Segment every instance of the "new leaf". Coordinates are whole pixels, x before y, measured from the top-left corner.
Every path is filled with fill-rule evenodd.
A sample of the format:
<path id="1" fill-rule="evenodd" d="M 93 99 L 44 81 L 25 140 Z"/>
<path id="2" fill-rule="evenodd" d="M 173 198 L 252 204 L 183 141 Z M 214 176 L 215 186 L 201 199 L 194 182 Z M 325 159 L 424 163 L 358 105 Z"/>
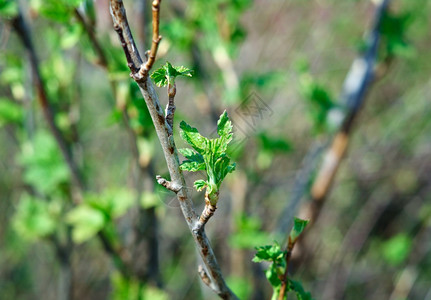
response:
<path id="1" fill-rule="evenodd" d="M 180 149 L 179 151 L 186 159 L 180 166 L 182 170 L 192 171 L 205 170 L 207 174 L 207 181 L 199 180 L 195 182 L 195 188 L 199 191 L 205 188 L 211 202 L 214 204 L 218 201 L 218 192 L 221 184 L 227 174 L 233 172 L 235 168 L 235 163 L 231 164 L 230 159 L 226 153 L 227 148 L 232 139 L 232 124 L 225 110 L 220 117 L 217 124 L 217 132 L 220 138 L 212 139 L 205 138 L 201 135 L 196 128 L 192 127 L 183 121 L 180 124 L 180 135 L 195 151 L 191 149 Z"/>
<path id="2" fill-rule="evenodd" d="M 160 87 L 166 86 L 170 84 L 174 84 L 175 83 L 175 79 L 177 76 L 181 76 L 192 77 L 193 75 L 193 71 L 183 66 L 173 66 L 168 62 L 166 62 L 166 64 L 153 72 L 151 75 L 151 77 L 154 81 L 157 86 Z"/>

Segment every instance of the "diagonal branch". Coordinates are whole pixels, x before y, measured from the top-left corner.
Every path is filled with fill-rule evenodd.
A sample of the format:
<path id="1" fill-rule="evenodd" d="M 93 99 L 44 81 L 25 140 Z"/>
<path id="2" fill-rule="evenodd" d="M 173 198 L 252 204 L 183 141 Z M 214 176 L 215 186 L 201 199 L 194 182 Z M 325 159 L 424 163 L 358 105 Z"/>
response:
<path id="1" fill-rule="evenodd" d="M 58 145 L 65 161 L 69 168 L 73 184 L 77 187 L 76 193 L 77 193 L 76 202 L 78 202 L 82 199 L 82 195 L 86 190 L 87 188 L 81 174 L 78 166 L 73 159 L 72 155 L 66 141 L 63 136 L 60 130 L 55 123 L 55 115 L 53 111 L 49 100 L 44 81 L 40 72 L 37 54 L 32 42 L 31 33 L 20 10 L 18 14 L 12 21 L 12 24 L 28 53 L 31 67 L 35 77 L 35 84 L 38 94 L 38 99 L 48 126 Z M 127 254 L 122 247 L 113 244 L 109 239 L 104 231 L 100 231 L 98 236 L 105 250 L 113 259 L 115 263 L 124 276 L 128 276 L 129 272 L 127 262 L 128 261 Z M 101 63 L 107 62 L 102 50 L 99 48 L 101 54 L 102 52 Z"/>
<path id="2" fill-rule="evenodd" d="M 76 163 L 73 159 L 71 152 L 63 135 L 55 122 L 55 114 L 52 110 L 44 82 L 41 75 L 39 67 L 39 61 L 31 37 L 30 31 L 20 10 L 19 10 L 18 14 L 12 21 L 12 26 L 17 33 L 27 52 L 30 62 L 38 95 L 38 100 L 41 107 L 45 119 L 51 132 L 54 137 L 64 159 L 70 171 L 72 181 L 79 190 L 82 190 L 86 187 L 82 176 Z M 81 199 L 81 196 L 76 197 Z"/>
<path id="3" fill-rule="evenodd" d="M 383 0 L 376 10 L 373 27 L 369 35 L 367 52 L 362 56 L 355 59 L 344 83 L 341 97 L 347 104 L 348 110 L 341 125 L 324 157 L 323 163 L 311 188 L 311 195 L 312 201 L 309 212 L 310 222 L 315 222 L 320 213 L 324 201 L 329 191 L 341 162 L 347 150 L 353 124 L 366 98 L 368 92 L 377 78 L 375 77 L 376 63 L 380 39 L 380 28 L 383 16 L 389 4 L 390 0 Z"/>
<path id="4" fill-rule="evenodd" d="M 309 206 L 303 214 L 310 222 L 307 229 L 315 222 L 319 215 L 323 204 L 332 184 L 339 166 L 346 151 L 351 133 L 353 124 L 360 110 L 373 83 L 381 78 L 383 74 L 376 74 L 376 63 L 380 38 L 380 27 L 384 13 L 389 5 L 390 0 L 383 0 L 376 9 L 373 26 L 368 37 L 368 44 L 367 51 L 361 56 L 355 59 L 348 73 L 343 86 L 341 97 L 341 102 L 346 103 L 347 109 L 342 122 L 337 133 L 329 144 L 329 148 L 324 155 L 324 159 L 311 188 L 311 202 Z M 281 216 L 290 215 L 287 210 L 291 208 L 296 211 L 297 204 L 306 192 L 307 188 L 307 184 L 315 164 L 315 159 L 318 153 L 312 154 L 316 151 L 312 150 L 308 152 L 313 158 L 309 163 L 305 163 L 302 171 L 294 185 L 293 201 L 295 205 L 288 205 Z M 284 217 L 281 217 L 277 229 L 278 232 L 285 233 L 290 226 L 290 218 L 286 220 Z M 389 59 L 385 64 L 388 64 L 392 61 Z M 301 237 L 300 242 L 304 239 Z"/>
<path id="5" fill-rule="evenodd" d="M 193 207 L 192 201 L 186 187 L 186 183 L 183 174 L 179 167 L 179 162 L 178 155 L 172 133 L 169 129 L 169 125 L 162 110 L 159 100 L 152 83 L 148 76 L 143 77 L 133 76 L 139 87 L 149 111 L 158 137 L 163 151 L 171 179 L 171 184 L 181 187 L 176 194 L 183 214 L 204 263 L 210 284 L 209 287 L 223 299 L 238 299 L 226 284 L 215 256 L 209 241 L 204 230 L 194 231 L 193 229 L 198 221 L 198 217 Z M 126 57 L 140 57 L 135 47 L 128 47 L 134 43 L 127 21 L 126 13 L 123 4 L 121 0 L 110 0 L 111 8 L 111 13 L 113 18 L 114 28 L 121 28 L 121 31 L 116 30 L 122 43 L 123 39 L 127 47 L 123 47 L 126 53 Z M 153 16 L 158 18 L 158 14 L 153 11 Z M 153 20 L 153 25 L 156 21 L 158 25 L 158 20 Z M 132 73 L 135 71 L 131 68 Z"/>

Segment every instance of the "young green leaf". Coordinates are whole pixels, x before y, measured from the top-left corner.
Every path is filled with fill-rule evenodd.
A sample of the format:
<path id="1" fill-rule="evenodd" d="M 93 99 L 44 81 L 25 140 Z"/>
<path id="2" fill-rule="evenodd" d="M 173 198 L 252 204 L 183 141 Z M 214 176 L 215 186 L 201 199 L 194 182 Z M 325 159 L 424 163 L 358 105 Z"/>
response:
<path id="1" fill-rule="evenodd" d="M 183 66 L 172 66 L 172 64 L 168 62 L 166 62 L 166 64 L 153 72 L 151 75 L 151 77 L 154 81 L 157 86 L 162 87 L 175 82 L 175 78 L 178 76 L 192 77 L 193 75 L 193 71 Z"/>
<path id="2" fill-rule="evenodd" d="M 308 220 L 303 220 L 295 217 L 294 220 L 294 225 L 290 233 L 290 236 L 289 236 L 292 241 L 295 242 L 300 235 L 304 230 L 309 222 Z"/>
<path id="3" fill-rule="evenodd" d="M 181 163 L 180 168 L 185 171 L 194 172 L 202 170 L 205 170 L 205 164 L 203 163 L 199 163 L 195 161 L 186 160 Z"/>
<path id="4" fill-rule="evenodd" d="M 217 132 L 223 142 L 224 143 L 228 144 L 232 139 L 232 131 L 233 127 L 231 122 L 229 119 L 226 111 L 224 111 L 217 123 Z"/>
<path id="5" fill-rule="evenodd" d="M 198 130 L 192 127 L 183 121 L 180 124 L 181 131 L 180 132 L 181 137 L 189 144 L 190 144 L 195 151 L 188 149 L 180 149 L 179 151 L 183 156 L 187 158 L 180 166 L 181 169 L 191 171 L 205 170 L 207 173 L 207 181 L 199 181 L 194 185 L 199 191 L 206 187 L 206 192 L 210 200 L 213 205 L 217 203 L 220 186 L 227 174 L 233 172 L 235 168 L 235 163 L 231 164 L 230 159 L 225 152 L 226 152 L 228 145 L 232 139 L 232 124 L 225 110 L 220 117 L 217 124 L 217 132 L 220 138 L 212 139 L 208 139 L 199 134 Z"/>
<path id="6" fill-rule="evenodd" d="M 284 259 L 284 255 L 286 254 L 286 251 L 282 251 L 279 244 L 275 241 L 274 245 L 269 245 L 256 247 L 257 253 L 256 253 L 254 258 L 253 259 L 254 262 L 269 261 L 275 262 L 279 262 Z"/>
<path id="7" fill-rule="evenodd" d="M 207 187 L 207 185 L 208 185 L 206 181 L 202 180 L 197 180 L 194 182 L 194 186 L 198 192 L 199 191 L 200 191 Z"/>
<path id="8" fill-rule="evenodd" d="M 297 299 L 300 300 L 313 300 L 313 299 L 310 293 L 305 291 L 302 285 L 299 281 L 295 281 L 291 279 L 288 279 L 289 283 L 289 289 L 294 291 Z"/>
<path id="9" fill-rule="evenodd" d="M 158 87 L 162 87 L 166 86 L 168 82 L 167 80 L 166 71 L 164 68 L 165 67 L 162 67 L 156 70 L 151 74 L 151 78 L 153 79 L 155 83 Z"/>
<path id="10" fill-rule="evenodd" d="M 192 127 L 188 124 L 186 122 L 182 121 L 180 124 L 180 135 L 182 138 L 184 140 L 189 144 L 200 154 L 204 154 L 208 139 L 207 139 L 201 135 L 199 133 L 197 129 Z"/>
<path id="11" fill-rule="evenodd" d="M 197 153 L 191 149 L 184 148 L 182 149 L 178 149 L 178 150 L 183 156 L 187 158 L 187 160 L 183 161 L 180 167 L 183 171 L 184 170 L 191 172 L 195 172 L 201 170 L 205 170 L 205 165 L 203 156 L 201 154 Z"/>

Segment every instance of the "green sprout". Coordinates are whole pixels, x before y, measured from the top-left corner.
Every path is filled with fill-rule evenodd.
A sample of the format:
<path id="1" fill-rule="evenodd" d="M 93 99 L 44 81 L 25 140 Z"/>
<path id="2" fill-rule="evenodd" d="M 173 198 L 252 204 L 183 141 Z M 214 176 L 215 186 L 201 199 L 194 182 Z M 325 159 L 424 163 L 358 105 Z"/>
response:
<path id="1" fill-rule="evenodd" d="M 172 66 L 172 64 L 168 62 L 166 62 L 166 64 L 153 72 L 151 76 L 155 83 L 158 87 L 170 86 L 175 84 L 175 79 L 177 76 L 181 76 L 192 77 L 193 75 L 193 71 L 186 67 L 182 66 Z"/>
<path id="2" fill-rule="evenodd" d="M 220 186 L 227 174 L 234 171 L 236 164 L 230 163 L 230 159 L 226 153 L 228 145 L 232 140 L 232 124 L 225 110 L 220 117 L 217 124 L 217 131 L 219 138 L 213 139 L 209 139 L 202 136 L 197 129 L 192 127 L 183 121 L 180 123 L 181 137 L 194 149 L 187 148 L 178 150 L 186 159 L 180 166 L 181 169 L 191 172 L 202 170 L 206 171 L 207 175 L 207 180 L 195 180 L 194 187 L 199 191 L 206 189 L 206 197 L 210 202 L 212 206 L 217 204 Z"/>

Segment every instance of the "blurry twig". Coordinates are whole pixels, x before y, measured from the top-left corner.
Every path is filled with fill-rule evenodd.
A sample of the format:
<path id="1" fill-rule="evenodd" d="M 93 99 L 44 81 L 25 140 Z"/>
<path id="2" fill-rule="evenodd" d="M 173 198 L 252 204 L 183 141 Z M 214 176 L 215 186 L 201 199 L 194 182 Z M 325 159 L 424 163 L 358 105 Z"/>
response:
<path id="1" fill-rule="evenodd" d="M 147 76 L 149 71 L 152 67 L 155 61 L 159 44 L 162 38 L 159 33 L 159 29 L 160 15 L 159 17 L 160 9 L 160 4 L 161 0 L 154 0 L 152 4 L 152 14 L 153 30 L 152 43 L 151 48 L 148 53 L 148 58 L 145 64 L 142 64 L 139 71 L 139 75 L 144 78 Z"/>
<path id="2" fill-rule="evenodd" d="M 74 185 L 78 187 L 79 191 L 85 189 L 85 183 L 77 165 L 73 159 L 71 152 L 64 137 L 55 122 L 55 114 L 50 103 L 44 82 L 41 75 L 39 67 L 39 63 L 35 48 L 34 49 L 30 31 L 27 25 L 21 10 L 19 10 L 17 16 L 12 21 L 12 26 L 20 38 L 28 54 L 31 66 L 34 76 L 35 86 L 38 93 L 38 99 L 45 119 L 51 132 L 55 139 L 59 147 L 63 157 L 69 169 Z M 82 198 L 82 194 L 77 196 L 78 202 Z"/>
<path id="3" fill-rule="evenodd" d="M 38 97 L 42 110 L 51 132 L 54 137 L 69 168 L 73 183 L 76 187 L 77 199 L 75 202 L 81 201 L 82 197 L 82 193 L 87 189 L 79 169 L 77 165 L 74 161 L 71 153 L 61 132 L 55 123 L 55 116 L 53 112 L 41 74 L 40 74 L 38 58 L 32 42 L 31 35 L 23 15 L 20 10 L 18 14 L 12 21 L 12 26 L 18 34 L 28 53 L 32 69 L 35 76 L 35 83 L 39 97 Z M 129 272 L 127 269 L 127 264 L 125 260 L 125 253 L 121 247 L 114 246 L 104 232 L 102 230 L 98 235 L 105 249 L 113 257 L 115 262 L 124 275 L 127 276 Z"/>
<path id="4" fill-rule="evenodd" d="M 135 242 L 139 243 L 143 236 L 148 240 L 146 253 L 148 253 L 147 264 L 145 264 L 148 268 L 148 276 L 142 274 L 145 272 L 135 265 L 136 275 L 142 279 L 146 277 L 153 279 L 159 285 L 161 284 L 160 279 L 160 275 L 158 253 L 158 242 L 156 234 L 157 228 L 157 220 L 154 209 L 139 209 L 138 218 L 135 231 L 136 235 Z M 148 177 L 154 177 L 153 167 L 151 161 L 148 167 L 143 167 L 140 163 L 140 151 L 138 145 L 138 137 L 134 130 L 130 127 L 130 117 L 127 111 L 127 106 L 123 105 L 120 109 L 122 110 L 122 120 L 128 134 L 130 146 L 134 162 L 138 169 L 138 172 L 135 185 L 136 187 L 136 202 L 139 204 L 144 189 L 143 185 L 145 180 L 150 181 Z M 109 70 L 109 61 L 96 35 L 93 27 L 89 25 L 79 10 L 75 8 L 75 15 L 87 34 L 98 58 L 97 63 L 108 72 Z M 109 79 L 113 97 L 117 97 L 117 89 L 118 85 L 115 80 Z M 141 228 L 142 223 L 142 219 L 146 219 L 145 228 Z M 138 266 L 144 266 L 142 263 Z"/>
<path id="5" fill-rule="evenodd" d="M 305 215 L 310 218 L 311 222 L 315 222 L 319 215 L 323 204 L 331 186 L 340 164 L 347 149 L 353 124 L 366 98 L 367 93 L 377 78 L 375 77 L 376 63 L 380 39 L 380 28 L 383 16 L 389 4 L 390 0 L 383 0 L 376 9 L 373 27 L 369 35 L 367 51 L 360 57 L 354 60 L 343 86 L 341 97 L 342 101 L 347 104 L 347 113 L 345 114 L 343 122 L 335 135 L 329 148 L 324 156 L 323 162 L 318 172 L 311 189 L 311 204 L 308 211 Z"/>
<path id="6" fill-rule="evenodd" d="M 178 156 L 171 129 L 163 112 L 157 95 L 150 79 L 147 75 L 153 63 L 152 58 L 155 58 L 158 42 L 160 38 L 158 34 L 158 17 L 159 1 L 153 1 L 153 43 L 147 63 L 143 64 L 128 25 L 125 9 L 121 0 L 111 0 L 110 3 L 111 14 L 113 19 L 114 27 L 119 36 L 130 69 L 134 78 L 140 89 L 149 111 L 164 154 L 171 179 L 172 185 L 181 187 L 176 194 L 182 211 L 191 233 L 195 241 L 196 245 L 205 265 L 206 273 L 210 283 L 208 286 L 223 299 L 236 299 L 236 297 L 226 284 L 208 239 L 203 228 L 198 231 L 193 230 L 198 221 L 198 217 L 193 207 L 192 201 L 187 192 L 185 180 L 179 166 Z"/>
<path id="7" fill-rule="evenodd" d="M 314 144 L 310 149 L 303 160 L 302 167 L 297 176 L 296 177 L 291 194 L 292 195 L 288 205 L 286 206 L 281 214 L 277 228 L 277 234 L 275 235 L 285 236 L 285 233 L 289 231 L 292 226 L 294 217 L 298 209 L 300 202 L 304 195 L 308 187 L 309 180 L 312 174 L 315 169 L 321 154 L 324 149 L 327 145 L 320 142 Z"/>

